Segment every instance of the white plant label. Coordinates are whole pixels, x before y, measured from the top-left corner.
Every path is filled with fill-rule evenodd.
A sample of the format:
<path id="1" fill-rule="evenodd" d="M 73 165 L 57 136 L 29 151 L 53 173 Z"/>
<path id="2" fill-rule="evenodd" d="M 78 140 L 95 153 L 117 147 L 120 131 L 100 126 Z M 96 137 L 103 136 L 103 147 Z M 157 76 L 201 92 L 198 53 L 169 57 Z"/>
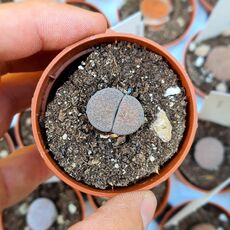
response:
<path id="1" fill-rule="evenodd" d="M 228 94 L 220 92 L 215 91 L 211 91 L 211 92 L 206 98 L 205 96 L 203 107 L 201 110 L 201 112 L 199 114 L 199 119 L 210 121 L 225 126 L 230 127 L 230 94 Z"/>
<path id="2" fill-rule="evenodd" d="M 120 32 L 134 34 L 134 35 L 143 36 L 144 34 L 144 23 L 143 21 L 141 12 L 138 12 L 130 16 L 126 19 L 122 21 L 116 25 L 112 27 L 112 31 L 113 30 L 117 32 Z"/>
<path id="3" fill-rule="evenodd" d="M 210 15 L 206 25 L 204 29 L 202 31 L 197 37 L 195 41 L 198 43 L 202 41 L 219 35 L 225 30 L 230 29 L 230 0 L 219 0 L 216 5 L 212 11 L 211 15 Z"/>

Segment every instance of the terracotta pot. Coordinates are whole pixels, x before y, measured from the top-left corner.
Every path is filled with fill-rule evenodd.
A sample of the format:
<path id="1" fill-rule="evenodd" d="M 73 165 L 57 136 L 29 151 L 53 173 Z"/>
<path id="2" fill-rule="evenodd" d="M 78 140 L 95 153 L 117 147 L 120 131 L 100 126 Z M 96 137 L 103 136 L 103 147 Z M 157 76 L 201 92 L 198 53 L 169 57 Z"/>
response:
<path id="1" fill-rule="evenodd" d="M 156 211 L 153 217 L 154 219 L 161 215 L 162 211 L 163 212 L 167 205 L 170 193 L 171 187 L 171 182 L 170 178 L 164 182 L 162 183 L 166 183 L 166 188 L 164 196 L 161 202 L 162 203 L 158 203 Z M 87 197 L 91 206 L 94 210 L 98 209 L 99 207 L 95 201 L 95 197 L 88 194 L 87 193 Z"/>
<path id="2" fill-rule="evenodd" d="M 184 38 L 188 33 L 195 19 L 195 17 L 197 13 L 197 7 L 196 0 L 190 0 L 192 7 L 193 5 L 193 10 L 191 14 L 191 18 L 189 23 L 186 29 L 183 34 L 182 34 L 176 39 L 170 42 L 163 45 L 161 45 L 167 48 L 169 48 L 176 45 L 181 41 L 184 39 Z M 121 18 L 119 10 L 118 11 L 118 16 L 120 22 L 121 20 Z"/>
<path id="3" fill-rule="evenodd" d="M 194 184 L 189 181 L 183 174 L 180 170 L 179 168 L 175 173 L 178 179 L 187 186 L 200 192 L 206 193 L 211 191 L 203 188 L 201 188 Z M 227 187 L 220 192 L 220 194 L 227 193 L 225 192 L 230 192 L 230 186 Z"/>
<path id="4" fill-rule="evenodd" d="M 190 202 L 186 202 L 182 204 L 172 208 L 166 213 L 164 217 L 159 224 L 159 228 L 157 229 L 162 230 L 163 230 L 163 227 L 166 222 L 174 215 L 174 213 L 182 208 L 187 204 Z M 209 202 L 208 204 L 214 206 L 219 209 L 224 213 L 230 218 L 230 214 L 226 209 L 221 206 L 220 205 Z"/>
<path id="5" fill-rule="evenodd" d="M 75 190 L 76 195 L 79 201 L 80 206 L 81 210 L 81 219 L 82 221 L 85 217 L 85 205 L 84 200 L 82 196 L 81 192 L 80 192 L 77 190 Z M 0 230 L 4 230 L 3 225 L 4 227 L 3 222 L 3 214 L 0 213 Z"/>
<path id="6" fill-rule="evenodd" d="M 214 6 L 210 4 L 207 0 L 200 0 L 201 3 L 206 10 L 206 11 L 210 13 L 214 7 Z"/>
<path id="7" fill-rule="evenodd" d="M 110 28 L 111 26 L 109 21 L 103 12 L 94 5 L 90 3 L 86 2 L 84 1 L 86 0 L 66 0 L 66 3 L 69 4 L 73 5 L 79 3 L 77 4 L 81 4 L 83 6 L 88 7 L 91 11 L 100 13 L 101 14 L 106 18 L 107 24 L 107 28 Z"/>
<path id="8" fill-rule="evenodd" d="M 14 128 L 14 132 L 17 144 L 19 147 L 20 148 L 24 147 L 25 146 L 22 139 L 21 131 L 21 127 L 20 123 L 21 115 L 22 113 L 18 114 L 16 116 L 16 124 Z"/>
<path id="9" fill-rule="evenodd" d="M 15 146 L 12 139 L 9 134 L 10 133 L 6 133 L 5 132 L 4 137 L 6 140 L 8 147 L 11 153 L 12 152 L 15 150 Z"/>
<path id="10" fill-rule="evenodd" d="M 188 152 L 193 142 L 193 141 L 197 127 L 197 117 L 195 96 L 192 84 L 183 67 L 179 65 L 175 58 L 170 55 L 163 47 L 147 39 L 128 34 L 116 33 L 106 33 L 92 36 L 76 43 L 68 47 L 59 54 L 49 65 L 43 73 L 42 77 L 41 77 L 36 89 L 32 101 L 32 125 L 35 142 L 41 155 L 50 169 L 62 180 L 73 188 L 86 193 L 97 196 L 111 197 L 120 193 L 150 189 L 158 185 L 170 177 L 182 163 Z M 116 41 L 126 41 L 138 44 L 164 57 L 178 75 L 181 81 L 182 86 L 184 87 L 188 102 L 187 109 L 187 127 L 184 133 L 184 137 L 181 143 L 178 151 L 171 160 L 168 161 L 160 171 L 159 175 L 154 174 L 133 185 L 128 186 L 124 188 L 117 188 L 104 190 L 95 188 L 75 180 L 68 175 L 61 169 L 50 155 L 44 143 L 39 123 L 39 116 L 44 115 L 50 91 L 55 81 L 70 63 L 84 55 L 85 55 L 91 52 L 91 48 L 98 45 L 108 43 L 106 44 L 113 43 Z"/>
<path id="11" fill-rule="evenodd" d="M 185 47 L 183 55 L 183 63 L 185 68 L 189 76 L 189 74 L 187 70 L 186 63 L 186 56 L 190 43 L 195 40 L 195 39 L 198 35 L 201 32 L 198 32 L 192 36 L 189 40 Z M 199 96 L 203 98 L 208 95 L 193 84 L 195 89 L 195 93 Z"/>

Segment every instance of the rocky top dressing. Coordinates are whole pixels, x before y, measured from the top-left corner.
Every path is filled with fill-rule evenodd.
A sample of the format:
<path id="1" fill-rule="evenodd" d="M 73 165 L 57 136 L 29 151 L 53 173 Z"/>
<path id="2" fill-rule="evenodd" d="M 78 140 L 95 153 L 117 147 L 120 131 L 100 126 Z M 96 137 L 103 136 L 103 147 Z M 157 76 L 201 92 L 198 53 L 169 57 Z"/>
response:
<path id="1" fill-rule="evenodd" d="M 124 187 L 134 183 L 154 173 L 159 173 L 160 169 L 177 151 L 185 129 L 186 121 L 186 96 L 179 79 L 170 66 L 162 57 L 138 45 L 126 42 L 120 42 L 96 47 L 80 65 L 76 66 L 76 71 L 57 90 L 53 99 L 49 103 L 46 110 L 45 120 L 41 122 L 41 126 L 45 128 L 47 139 L 47 148 L 60 167 L 72 177 L 89 185 L 102 189 L 114 187 Z M 138 127 L 133 131 L 125 134 L 113 133 L 111 127 L 107 130 L 100 131 L 91 124 L 86 112 L 87 104 L 92 96 L 106 88 L 112 88 L 118 90 L 124 98 L 128 95 L 137 101 L 144 112 L 144 124 L 141 119 Z M 124 109 L 127 115 L 134 113 L 129 103 Z M 134 120 L 130 119 L 129 124 L 133 125 Z M 127 127 L 128 123 L 123 125 Z"/>
<path id="2" fill-rule="evenodd" d="M 195 86 L 203 92 L 207 94 L 212 90 L 216 90 L 222 92 L 230 93 L 230 60 L 230 30 L 225 30 L 220 36 L 203 41 L 201 43 L 197 44 L 193 41 L 189 44 L 187 53 L 185 58 L 185 65 L 191 79 Z"/>
<path id="3" fill-rule="evenodd" d="M 8 156 L 10 152 L 6 139 L 3 137 L 1 138 L 0 139 L 0 159 L 3 158 L 7 157 Z"/>

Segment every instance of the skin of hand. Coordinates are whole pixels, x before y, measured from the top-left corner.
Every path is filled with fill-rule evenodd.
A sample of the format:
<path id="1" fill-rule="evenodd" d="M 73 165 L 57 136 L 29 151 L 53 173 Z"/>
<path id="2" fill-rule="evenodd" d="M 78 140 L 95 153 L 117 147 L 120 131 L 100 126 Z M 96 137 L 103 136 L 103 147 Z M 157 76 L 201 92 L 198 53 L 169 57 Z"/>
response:
<path id="1" fill-rule="evenodd" d="M 52 1 L 31 1 L 33 0 L 22 3 L 0 4 L 0 30 L 2 35 L 0 41 L 0 137 L 7 131 L 13 116 L 17 113 L 22 111 L 30 106 L 34 90 L 43 70 L 56 54 L 62 49 L 86 37 L 106 31 L 106 21 L 104 17 L 98 13 L 94 13 L 65 4 L 59 4 Z M 109 200 L 106 204 L 89 217 L 71 227 L 70 230 L 96 230 L 103 229 L 110 230 L 145 229 L 147 225 L 151 220 L 156 207 L 156 199 L 153 193 L 149 191 L 137 192 L 122 194 Z M 44 163 L 37 150 L 35 145 L 34 145 L 17 150 L 5 159 L 0 160 L 0 212 L 5 208 L 14 204 L 28 195 L 41 183 L 52 175 Z"/>

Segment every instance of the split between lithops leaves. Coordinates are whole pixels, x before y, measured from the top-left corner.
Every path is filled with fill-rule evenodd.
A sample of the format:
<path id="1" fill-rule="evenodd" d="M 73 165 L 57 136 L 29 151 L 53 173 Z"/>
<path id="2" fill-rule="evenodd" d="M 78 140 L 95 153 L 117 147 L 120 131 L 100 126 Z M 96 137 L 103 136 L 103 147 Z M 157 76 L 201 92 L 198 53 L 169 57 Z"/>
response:
<path id="1" fill-rule="evenodd" d="M 103 132 L 110 132 L 114 133 L 118 135 L 128 135 L 133 133 L 137 131 L 144 122 L 144 112 L 141 104 L 135 97 L 128 95 L 123 94 L 120 90 L 113 88 L 106 88 L 96 92 L 89 100 L 86 109 L 86 113 L 88 117 L 90 123 L 97 129 Z"/>

